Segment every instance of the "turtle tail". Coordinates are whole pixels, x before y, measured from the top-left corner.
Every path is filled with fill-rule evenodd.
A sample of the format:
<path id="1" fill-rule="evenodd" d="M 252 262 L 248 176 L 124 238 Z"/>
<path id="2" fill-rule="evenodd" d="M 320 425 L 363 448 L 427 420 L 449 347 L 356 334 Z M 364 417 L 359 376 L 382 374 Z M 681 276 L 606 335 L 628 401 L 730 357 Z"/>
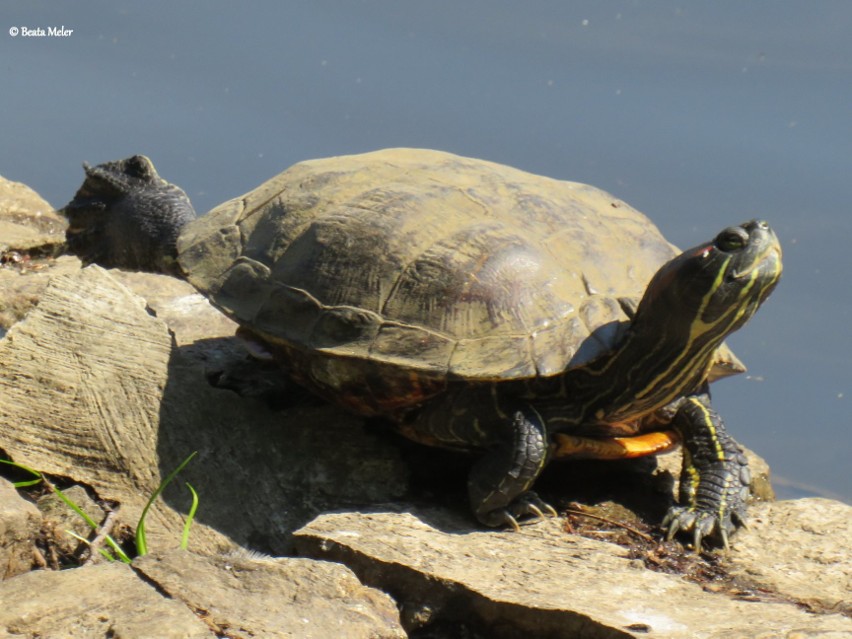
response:
<path id="1" fill-rule="evenodd" d="M 107 267 L 181 275 L 177 260 L 176 242 L 183 226 L 197 216 L 185 191 L 161 179 L 149 158 L 139 155 L 126 159 L 104 163 L 93 167 L 84 163 L 85 180 L 71 201 L 60 212 L 68 219 L 69 225 L 66 234 L 67 252 L 77 255 L 86 264 L 94 263 Z"/>

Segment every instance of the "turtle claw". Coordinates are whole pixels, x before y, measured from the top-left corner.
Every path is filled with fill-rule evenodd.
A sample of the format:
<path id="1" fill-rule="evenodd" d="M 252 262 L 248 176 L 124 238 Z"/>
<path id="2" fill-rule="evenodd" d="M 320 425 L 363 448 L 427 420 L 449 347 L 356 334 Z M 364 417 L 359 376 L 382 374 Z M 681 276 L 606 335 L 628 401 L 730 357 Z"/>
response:
<path id="1" fill-rule="evenodd" d="M 705 388 L 695 395 L 686 398 L 679 407 L 672 421 L 674 428 L 681 434 L 685 451 L 678 498 L 681 504 L 670 509 L 662 524 L 669 540 L 679 533 L 690 533 L 695 552 L 700 552 L 702 542 L 711 539 L 728 550 L 730 535 L 744 523 L 750 492 L 751 475 L 748 466 L 748 460 L 742 448 L 726 431 L 722 420 L 709 404 L 709 394 Z"/>
<path id="2" fill-rule="evenodd" d="M 545 511 L 547 516 L 554 517 L 558 517 L 558 513 L 555 508 L 554 508 L 548 504 L 545 504 L 546 508 Z"/>
<path id="3" fill-rule="evenodd" d="M 505 524 L 511 527 L 514 532 L 521 532 L 521 527 L 517 519 L 508 512 L 504 510 L 502 513 L 502 516 Z"/>
<path id="4" fill-rule="evenodd" d="M 544 520 L 545 516 L 544 512 L 534 504 L 528 504 L 528 508 L 531 514 L 538 520 Z"/>
<path id="5" fill-rule="evenodd" d="M 725 550 L 729 550 L 729 537 L 743 521 L 742 515 L 734 511 L 730 516 L 721 517 L 716 514 L 681 506 L 671 508 L 661 524 L 666 531 L 666 540 L 670 541 L 679 533 L 692 533 L 694 552 L 700 552 L 703 540 L 715 538 L 719 541 Z"/>
<path id="6" fill-rule="evenodd" d="M 557 516 L 558 514 L 554 508 L 544 501 L 533 491 L 528 491 L 517 498 L 509 507 L 512 511 L 517 513 L 517 516 L 532 516 L 532 519 L 525 520 L 530 523 L 543 520 L 550 516 Z"/>
<path id="7" fill-rule="evenodd" d="M 510 527 L 516 532 L 520 531 L 522 525 L 537 523 L 551 516 L 558 516 L 557 510 L 542 500 L 536 493 L 529 491 L 519 496 L 506 507 L 492 511 L 487 518 L 489 525 Z"/>
<path id="8" fill-rule="evenodd" d="M 541 502 L 537 506 L 533 505 L 529 506 L 539 520 L 543 520 L 549 517 L 558 517 L 558 512 L 549 504 L 545 502 Z"/>

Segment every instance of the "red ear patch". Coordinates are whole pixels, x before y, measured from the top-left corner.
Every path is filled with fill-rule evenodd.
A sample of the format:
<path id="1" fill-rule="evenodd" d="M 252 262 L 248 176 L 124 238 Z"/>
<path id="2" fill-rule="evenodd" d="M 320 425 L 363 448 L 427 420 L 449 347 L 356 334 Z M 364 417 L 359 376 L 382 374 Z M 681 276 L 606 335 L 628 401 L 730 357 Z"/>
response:
<path id="1" fill-rule="evenodd" d="M 689 257 L 698 257 L 705 258 L 709 256 L 715 248 L 711 243 L 710 245 L 702 246 L 696 248 L 690 251 L 684 253 L 684 256 Z"/>

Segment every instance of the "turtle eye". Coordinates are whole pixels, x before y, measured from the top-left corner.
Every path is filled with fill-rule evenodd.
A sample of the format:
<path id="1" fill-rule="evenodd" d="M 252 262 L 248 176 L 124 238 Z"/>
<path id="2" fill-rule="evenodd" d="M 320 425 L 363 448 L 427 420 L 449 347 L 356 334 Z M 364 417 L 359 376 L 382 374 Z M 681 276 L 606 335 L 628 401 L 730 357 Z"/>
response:
<path id="1" fill-rule="evenodd" d="M 731 227 L 720 232 L 715 241 L 716 246 L 721 250 L 728 252 L 741 249 L 748 243 L 749 235 L 747 231 L 741 227 Z"/>

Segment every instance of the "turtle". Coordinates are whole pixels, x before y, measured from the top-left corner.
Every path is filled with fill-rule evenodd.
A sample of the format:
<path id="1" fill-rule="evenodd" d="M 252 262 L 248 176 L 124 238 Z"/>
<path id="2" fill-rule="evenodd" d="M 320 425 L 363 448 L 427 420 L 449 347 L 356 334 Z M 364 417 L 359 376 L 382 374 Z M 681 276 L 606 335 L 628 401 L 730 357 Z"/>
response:
<path id="1" fill-rule="evenodd" d="M 300 386 L 359 415 L 383 418 L 416 442 L 479 453 L 469 472 L 467 490 L 473 515 L 486 527 L 509 527 L 557 513 L 531 489 L 544 466 L 554 459 L 580 457 L 608 459 L 657 454 L 682 443 L 684 452 L 679 495 L 661 523 L 668 538 L 690 533 L 696 550 L 705 542 L 724 545 L 745 520 L 750 472 L 744 453 L 710 403 L 709 383 L 745 369 L 723 340 L 746 323 L 776 286 L 782 270 L 780 242 L 766 221 L 754 220 L 725 228 L 708 241 L 680 253 L 647 217 L 611 194 L 588 185 L 540 176 L 495 163 L 432 150 L 399 148 L 300 162 L 241 196 L 198 217 L 184 191 L 160 177 L 150 159 L 141 155 L 84 168 L 85 180 L 63 212 L 68 219 L 67 248 L 86 264 L 163 273 L 184 278 L 238 325 L 240 335 L 264 349 Z"/>

